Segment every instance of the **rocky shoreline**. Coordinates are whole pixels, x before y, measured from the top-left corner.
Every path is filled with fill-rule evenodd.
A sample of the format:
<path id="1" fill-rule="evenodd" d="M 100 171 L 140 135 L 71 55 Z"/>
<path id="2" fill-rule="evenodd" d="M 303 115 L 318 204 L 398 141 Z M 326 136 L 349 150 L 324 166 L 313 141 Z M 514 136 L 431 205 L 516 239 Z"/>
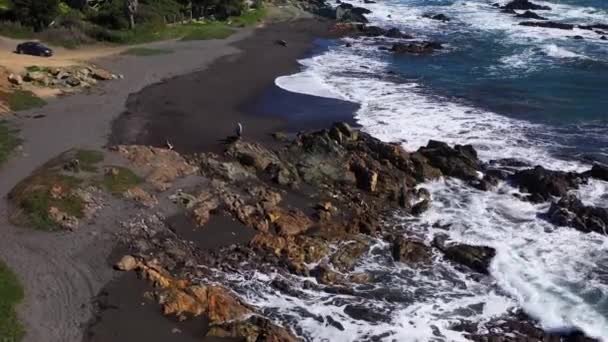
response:
<path id="1" fill-rule="evenodd" d="M 254 72 L 255 86 L 235 89 L 233 93 L 219 91 L 236 80 L 228 73 L 215 89 L 199 79 L 176 79 L 148 88 L 148 97 L 131 96 L 127 112 L 115 122 L 110 151 L 92 166 L 72 150 L 39 169 L 57 176 L 42 185 L 50 206 L 41 213 L 54 230 L 82 231 L 99 221 L 118 220 L 112 233 L 118 244 L 107 265 L 123 272 L 96 297 L 97 315 L 87 328 L 86 341 L 128 340 L 229 341 L 296 341 L 306 339 L 300 327 L 289 319 L 272 315 L 239 294 L 223 277 L 228 274 L 244 277 L 252 273 L 275 275 L 268 283 L 277 293 L 304 299 L 308 290 L 337 296 L 375 296 L 387 302 L 404 300 L 395 294 L 367 293 L 361 289 L 383 282 L 372 273 L 358 270 L 357 265 L 365 255 L 378 252 L 372 246 L 379 242 L 390 246 L 383 256 L 395 264 L 425 270 L 440 261 L 447 261 L 475 282 L 491 281 L 490 267 L 497 252 L 490 246 L 459 244 L 440 234 L 430 243 L 410 236 L 407 225 L 393 225 L 395 213 L 414 217 L 423 214 L 434 202 L 424 182 L 454 178 L 479 191 L 491 191 L 504 181 L 520 189 L 522 198 L 533 203 L 552 202 L 549 210 L 537 214 L 552 223 L 588 233 L 607 234 L 608 209 L 586 206 L 572 192 L 592 178 L 608 181 L 608 169 L 598 165 L 583 173 L 555 171 L 509 159 L 481 162 L 474 147 L 433 141 L 416 151 L 405 151 L 399 144 L 383 142 L 343 122 L 305 132 L 278 132 L 286 126 L 279 120 L 247 116 L 239 106 L 256 96 L 279 74 L 295 68 L 294 58 L 310 47 L 310 31 L 302 38 L 289 35 L 285 42 L 296 50 L 285 50 L 273 40 L 289 34 L 273 31 L 262 38 L 267 44 L 258 48 L 264 53 L 273 48 L 282 57 L 270 74 L 261 58 L 246 66 Z M 461 320 L 449 328 L 475 341 L 504 341 L 524 339 L 531 341 L 593 341 L 577 330 L 558 334 L 543 331 L 533 318 L 518 310 L 491 322 Z M 379 48 L 397 53 L 427 54 L 443 48 L 442 43 L 413 40 L 407 33 L 360 24 L 365 13 L 353 6 L 343 5 L 335 14 L 346 24 L 322 24 L 335 29 L 330 35 L 352 34 L 379 38 Z M 216 90 L 223 95 L 205 94 L 188 110 L 171 101 L 163 96 L 172 83 L 191 90 L 192 81 Z M 36 177 L 28 178 L 11 192 L 10 218 L 19 223 L 32 207 L 25 197 Z M 344 305 L 344 317 L 371 324 L 390 322 L 390 313 L 350 303 Z M 302 312 L 298 313 L 344 332 L 343 317 Z M 244 138 L 227 136 L 237 121 L 247 120 Z M 529 6 L 526 1 L 515 1 L 501 10 L 548 10 Z M 376 335 L 369 333 L 364 340 L 391 340 L 390 333 Z M 429 18 L 445 22 L 451 20 L 446 15 L 432 14 Z M 226 69 L 237 57 L 231 56 L 220 61 Z M 210 125 L 210 115 L 224 114 Z M 254 40 L 244 45 L 246 49 L 260 42 Z M 529 12 L 525 18 L 541 20 Z M 382 37 L 404 41 L 384 41 Z M 204 105 L 216 96 L 218 101 Z"/>
<path id="2" fill-rule="evenodd" d="M 275 147 L 268 147 L 250 140 L 232 138 L 225 144 L 224 154 L 201 153 L 182 158 L 178 153 L 165 149 L 140 146 L 118 146 L 117 151 L 138 174 L 147 174 L 147 182 L 158 191 L 156 197 L 165 197 L 172 202 L 168 211 L 166 205 L 152 205 L 136 217 L 122 222 L 123 229 L 119 234 L 126 251 L 114 266 L 121 271 L 135 272 L 151 286 L 142 296 L 156 302 L 163 314 L 179 322 L 202 316 L 208 320 L 208 327 L 202 336 L 239 338 L 248 341 L 297 341 L 297 332 L 267 317 L 228 288 L 217 283 L 216 273 L 254 270 L 266 274 L 293 275 L 316 279 L 305 284 L 306 288 L 328 293 L 355 294 L 358 286 L 376 282 L 372 274 L 353 272 L 359 258 L 369 252 L 372 239 L 381 239 L 392 245 L 392 258 L 411 267 L 423 267 L 434 262 L 431 256 L 434 250 L 479 281 L 488 276 L 488 267 L 496 252 L 491 247 L 456 244 L 439 235 L 432 244 L 404 237 L 404 231 L 390 225 L 394 210 L 417 216 L 428 208 L 432 200 L 422 183 L 441 177 L 456 177 L 479 189 L 489 190 L 500 181 L 511 181 L 527 192 L 531 201 L 548 200 L 564 195 L 551 209 L 548 219 L 569 217 L 575 229 L 598 231 L 596 226 L 608 223 L 600 208 L 571 208 L 568 192 L 589 177 L 605 177 L 606 170 L 598 166 L 588 173 L 577 174 L 546 170 L 539 167 L 512 172 L 513 161 L 496 162 L 491 166 L 479 161 L 472 146 L 451 146 L 435 141 L 415 152 L 409 152 L 394 144 L 382 142 L 343 123 L 319 131 L 298 134 L 293 140 L 280 137 Z M 577 332 L 562 336 L 544 332 L 536 326 L 533 320 L 520 311 L 483 327 L 491 333 L 481 333 L 476 322 L 463 321 L 453 327 L 475 341 L 503 340 L 515 335 L 532 340 L 592 340 Z M 213 249 L 201 248 L 186 239 L 166 218 L 177 214 L 188 219 L 182 223 L 194 228 L 197 234 L 206 235 L 209 223 L 218 217 L 228 217 L 246 227 L 254 236 L 246 242 L 228 243 Z M 384 321 L 384 314 L 363 307 L 347 306 L 344 312 L 352 318 L 370 322 Z M 295 286 L 278 278 L 271 284 L 277 291 L 297 297 L 305 295 Z M 327 316 L 317 318 L 340 329 L 340 318 Z M 176 190 L 172 182 L 178 182 L 183 186 Z M 176 169 L 167 169 L 164 165 L 176 165 Z M 380 336 L 368 336 L 372 341 Z"/>
<path id="3" fill-rule="evenodd" d="M 199 179 L 177 189 L 171 186 L 158 196 L 170 199 L 173 206 L 168 214 L 156 209 L 122 224 L 128 228 L 121 238 L 128 251 L 114 264 L 117 269 L 135 273 L 153 287 L 143 295 L 173 321 L 187 322 L 194 317 L 205 317 L 205 329 L 194 332 L 176 328 L 184 338 L 230 338 L 249 341 L 296 341 L 303 337 L 296 324 L 273 317 L 245 300 L 226 283 L 222 284 L 222 274 L 280 274 L 270 284 L 276 291 L 295 298 L 306 297 L 304 290 L 340 295 L 357 295 L 359 287 L 377 283 L 373 274 L 355 271 L 358 261 L 370 252 L 374 239 L 390 244 L 390 256 L 395 262 L 423 268 L 437 261 L 431 256 L 438 254 L 477 281 L 491 278 L 489 268 L 496 252 L 492 247 L 457 244 L 440 235 L 430 243 L 408 237 L 407 227 L 392 227 L 391 220 L 395 212 L 416 216 L 431 207 L 432 196 L 421 184 L 444 177 L 459 179 L 477 190 L 491 191 L 504 181 L 519 188 L 525 199 L 535 203 L 553 201 L 550 210 L 538 214 L 551 222 L 583 231 L 605 234 L 608 217 L 605 209 L 585 206 L 570 193 L 590 178 L 606 179 L 606 170 L 600 165 L 585 173 L 569 173 L 525 165 L 516 160 L 480 161 L 473 146 L 452 146 L 435 140 L 416 151 L 405 151 L 397 144 L 384 143 L 344 123 L 339 123 L 318 131 L 270 135 L 269 127 L 260 135 L 257 129 L 246 139 L 226 138 L 219 145 L 216 131 L 213 143 L 205 142 L 206 148 L 188 146 L 184 161 L 197 169 Z M 555 333 L 543 331 L 535 320 L 521 311 L 485 323 L 463 320 L 450 328 L 475 341 L 495 341 L 516 339 L 592 341 L 580 332 Z M 408 33 L 365 25 L 364 11 L 343 3 L 335 13 L 339 21 L 347 22 L 335 26 L 333 33 L 404 39 L 388 47 L 380 40 L 380 48 L 397 53 L 427 54 L 442 48 L 439 42 L 413 41 Z M 225 218 L 241 227 L 232 240 L 201 248 L 183 235 L 184 231 L 203 236 L 218 218 Z M 374 323 L 388 321 L 387 313 L 349 304 L 344 307 L 344 313 L 351 319 Z M 337 317 L 299 313 L 340 330 L 346 329 Z M 527 2 L 515 2 L 502 10 L 548 10 L 529 7 Z M 136 155 L 140 148 L 150 149 L 153 155 L 165 153 L 161 148 L 131 147 Z M 292 276 L 308 280 L 297 286 L 285 280 Z M 381 340 L 391 337 L 369 334 L 365 340 Z M 134 140 L 162 146 L 161 138 L 156 137 L 154 141 Z M 447 16 L 432 15 L 433 20 L 450 21 Z M 543 20 L 527 11 L 524 18 Z M 101 311 L 99 323 L 106 320 L 107 312 Z M 170 218 L 181 217 L 177 226 Z"/>

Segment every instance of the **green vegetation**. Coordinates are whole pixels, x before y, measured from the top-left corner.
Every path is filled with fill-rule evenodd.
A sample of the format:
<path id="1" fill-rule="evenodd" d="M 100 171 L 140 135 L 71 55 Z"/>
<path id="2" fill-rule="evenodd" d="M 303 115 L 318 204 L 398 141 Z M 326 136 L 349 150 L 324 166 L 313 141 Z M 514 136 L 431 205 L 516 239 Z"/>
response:
<path id="1" fill-rule="evenodd" d="M 81 180 L 75 177 L 71 176 L 56 174 L 46 174 L 47 179 L 40 179 L 37 183 L 37 189 L 33 189 L 29 192 L 19 202 L 20 206 L 27 216 L 27 223 L 37 229 L 46 230 L 51 230 L 56 228 L 56 223 L 49 217 L 49 208 L 54 207 L 71 216 L 79 218 L 83 218 L 84 203 L 81 198 L 71 193 L 71 191 L 81 184 Z M 56 195 L 55 191 L 59 192 Z"/>
<path id="2" fill-rule="evenodd" d="M 24 330 L 17 318 L 15 307 L 24 298 L 24 292 L 15 275 L 4 263 L 0 261 L 0 335 L 3 341 L 20 341 L 24 334 Z"/>
<path id="3" fill-rule="evenodd" d="M 40 107 L 46 105 L 46 101 L 40 98 L 33 93 L 29 91 L 21 90 L 17 90 L 13 92 L 6 94 L 1 94 L 7 98 L 7 102 L 11 110 L 16 111 L 20 111 L 27 110 Z"/>
<path id="4" fill-rule="evenodd" d="M 18 225 L 29 226 L 42 230 L 53 230 L 57 228 L 57 223 L 49 216 L 49 210 L 53 207 L 73 217 L 80 218 L 84 216 L 85 203 L 81 197 L 74 193 L 74 191 L 87 185 L 87 179 L 70 171 L 81 171 L 94 172 L 98 170 L 97 165 L 103 161 L 103 155 L 100 151 L 84 150 L 71 150 L 48 162 L 30 176 L 19 183 L 8 195 L 9 200 L 20 209 L 11 214 L 10 220 Z M 78 160 L 78 164 L 74 164 L 73 160 Z"/>
<path id="5" fill-rule="evenodd" d="M 104 160 L 104 156 L 102 152 L 93 150 L 86 150 L 80 149 L 76 150 L 75 157 L 80 163 L 79 167 L 84 171 L 91 172 L 97 172 L 97 165 Z"/>
<path id="6" fill-rule="evenodd" d="M 173 50 L 167 49 L 149 48 L 140 47 L 136 48 L 132 48 L 127 50 L 123 52 L 124 55 L 143 56 L 152 56 L 170 54 L 174 52 Z"/>
<path id="7" fill-rule="evenodd" d="M 121 194 L 133 187 L 143 182 L 143 180 L 132 171 L 128 168 L 113 166 L 108 168 L 105 174 L 102 182 L 102 186 L 109 192 L 116 195 Z"/>
<path id="8" fill-rule="evenodd" d="M 38 0 L 0 0 L 4 2 L 6 9 L 0 11 L 0 34 L 20 39 L 33 38 L 69 48 L 98 41 L 122 44 L 137 44 L 161 40 L 176 39 L 193 40 L 225 38 L 234 32 L 232 28 L 252 25 L 260 22 L 266 13 L 260 0 L 256 1 L 254 10 L 246 9 L 245 0 L 99 0 L 92 1 L 70 0 L 63 1 L 55 0 L 42 1 Z"/>
<path id="9" fill-rule="evenodd" d="M 237 26 L 241 27 L 248 26 L 252 26 L 257 24 L 261 22 L 267 15 L 267 10 L 261 6 L 260 8 L 245 12 L 245 13 L 240 16 L 230 18 L 231 24 Z"/>
<path id="10" fill-rule="evenodd" d="M 17 136 L 17 130 L 11 128 L 8 122 L 4 121 L 0 121 L 0 165 L 4 163 L 9 157 L 13 150 L 20 144 L 20 140 Z"/>

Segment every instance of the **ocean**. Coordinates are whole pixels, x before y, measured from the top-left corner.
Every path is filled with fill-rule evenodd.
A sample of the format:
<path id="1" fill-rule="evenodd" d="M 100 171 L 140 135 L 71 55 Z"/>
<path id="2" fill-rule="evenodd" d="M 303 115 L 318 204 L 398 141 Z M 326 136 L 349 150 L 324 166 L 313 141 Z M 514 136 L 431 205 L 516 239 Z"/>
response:
<path id="1" fill-rule="evenodd" d="M 380 0 L 374 4 L 352 3 L 372 10 L 367 16 L 373 26 L 395 27 L 420 39 L 441 41 L 446 48 L 431 55 L 395 55 L 377 48 L 393 41 L 386 37 L 319 40 L 313 54 L 301 60 L 301 72 L 276 79 L 276 86 L 290 92 L 357 103 L 355 119 L 363 130 L 382 140 L 399 142 L 412 151 L 433 139 L 455 144 L 473 144 L 484 162 L 509 157 L 551 169 L 579 171 L 588 170 L 593 163 L 608 163 L 608 42 L 595 32 L 581 29 L 563 30 L 519 26 L 522 19 L 503 13 L 491 5 L 496 1 L 474 0 Z M 356 288 L 356 295 L 319 293 L 302 288 L 305 298 L 290 297 L 275 290 L 268 283 L 278 275 L 256 273 L 223 275 L 222 279 L 249 302 L 308 341 L 466 341 L 462 333 L 450 328 L 459 321 L 490 322 L 521 308 L 547 331 L 581 330 L 589 336 L 608 341 L 608 236 L 585 234 L 571 228 L 554 226 L 541 217 L 550 203 L 533 204 L 518 198 L 518 190 L 506 182 L 491 191 L 478 191 L 457 180 L 448 179 L 424 184 L 434 198 L 431 209 L 418 218 L 396 215 L 388 224 L 403 227 L 403 234 L 430 242 L 438 234 L 448 234 L 451 240 L 467 244 L 491 246 L 498 251 L 491 265 L 491 277 L 476 280 L 435 254 L 435 266 L 429 269 L 416 269 L 390 261 L 390 245 L 379 239 L 354 272 L 366 271 L 382 281 Z M 551 11 L 536 11 L 553 21 L 577 24 L 608 24 L 608 0 L 555 0 L 533 2 L 552 7 Z M 588 205 L 608 207 L 608 183 L 595 180 L 577 190 L 577 195 Z M 389 318 L 369 323 L 344 315 L 344 306 L 355 303 Z M 340 318 L 343 330 L 314 318 L 319 316 Z M 427 13 L 448 15 L 449 23 L 423 17 Z M 303 280 L 295 276 L 290 281 L 296 285 Z"/>

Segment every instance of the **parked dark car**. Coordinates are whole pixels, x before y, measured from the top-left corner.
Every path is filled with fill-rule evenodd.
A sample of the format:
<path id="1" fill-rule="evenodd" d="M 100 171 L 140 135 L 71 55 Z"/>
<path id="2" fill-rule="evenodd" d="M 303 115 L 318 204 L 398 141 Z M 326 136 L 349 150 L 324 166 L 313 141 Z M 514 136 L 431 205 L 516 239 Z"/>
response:
<path id="1" fill-rule="evenodd" d="M 32 55 L 36 56 L 49 57 L 53 55 L 53 50 L 38 42 L 25 42 L 18 45 L 16 49 L 16 53 L 21 54 L 25 54 Z"/>

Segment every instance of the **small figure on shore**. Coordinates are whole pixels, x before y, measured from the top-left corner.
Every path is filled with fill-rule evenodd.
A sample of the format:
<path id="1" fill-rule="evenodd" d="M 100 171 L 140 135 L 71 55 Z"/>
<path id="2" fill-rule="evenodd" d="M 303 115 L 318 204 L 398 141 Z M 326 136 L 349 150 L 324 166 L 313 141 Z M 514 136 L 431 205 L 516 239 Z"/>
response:
<path id="1" fill-rule="evenodd" d="M 235 130 L 236 136 L 237 138 L 241 138 L 242 136 L 243 131 L 243 127 L 241 123 L 239 122 L 238 122 Z"/>
<path id="2" fill-rule="evenodd" d="M 166 145 L 169 150 L 173 150 L 174 148 L 173 144 L 170 143 L 168 139 L 166 141 Z"/>
<path id="3" fill-rule="evenodd" d="M 278 40 L 275 42 L 279 45 L 284 46 L 282 47 L 287 47 L 287 42 L 284 40 Z"/>

